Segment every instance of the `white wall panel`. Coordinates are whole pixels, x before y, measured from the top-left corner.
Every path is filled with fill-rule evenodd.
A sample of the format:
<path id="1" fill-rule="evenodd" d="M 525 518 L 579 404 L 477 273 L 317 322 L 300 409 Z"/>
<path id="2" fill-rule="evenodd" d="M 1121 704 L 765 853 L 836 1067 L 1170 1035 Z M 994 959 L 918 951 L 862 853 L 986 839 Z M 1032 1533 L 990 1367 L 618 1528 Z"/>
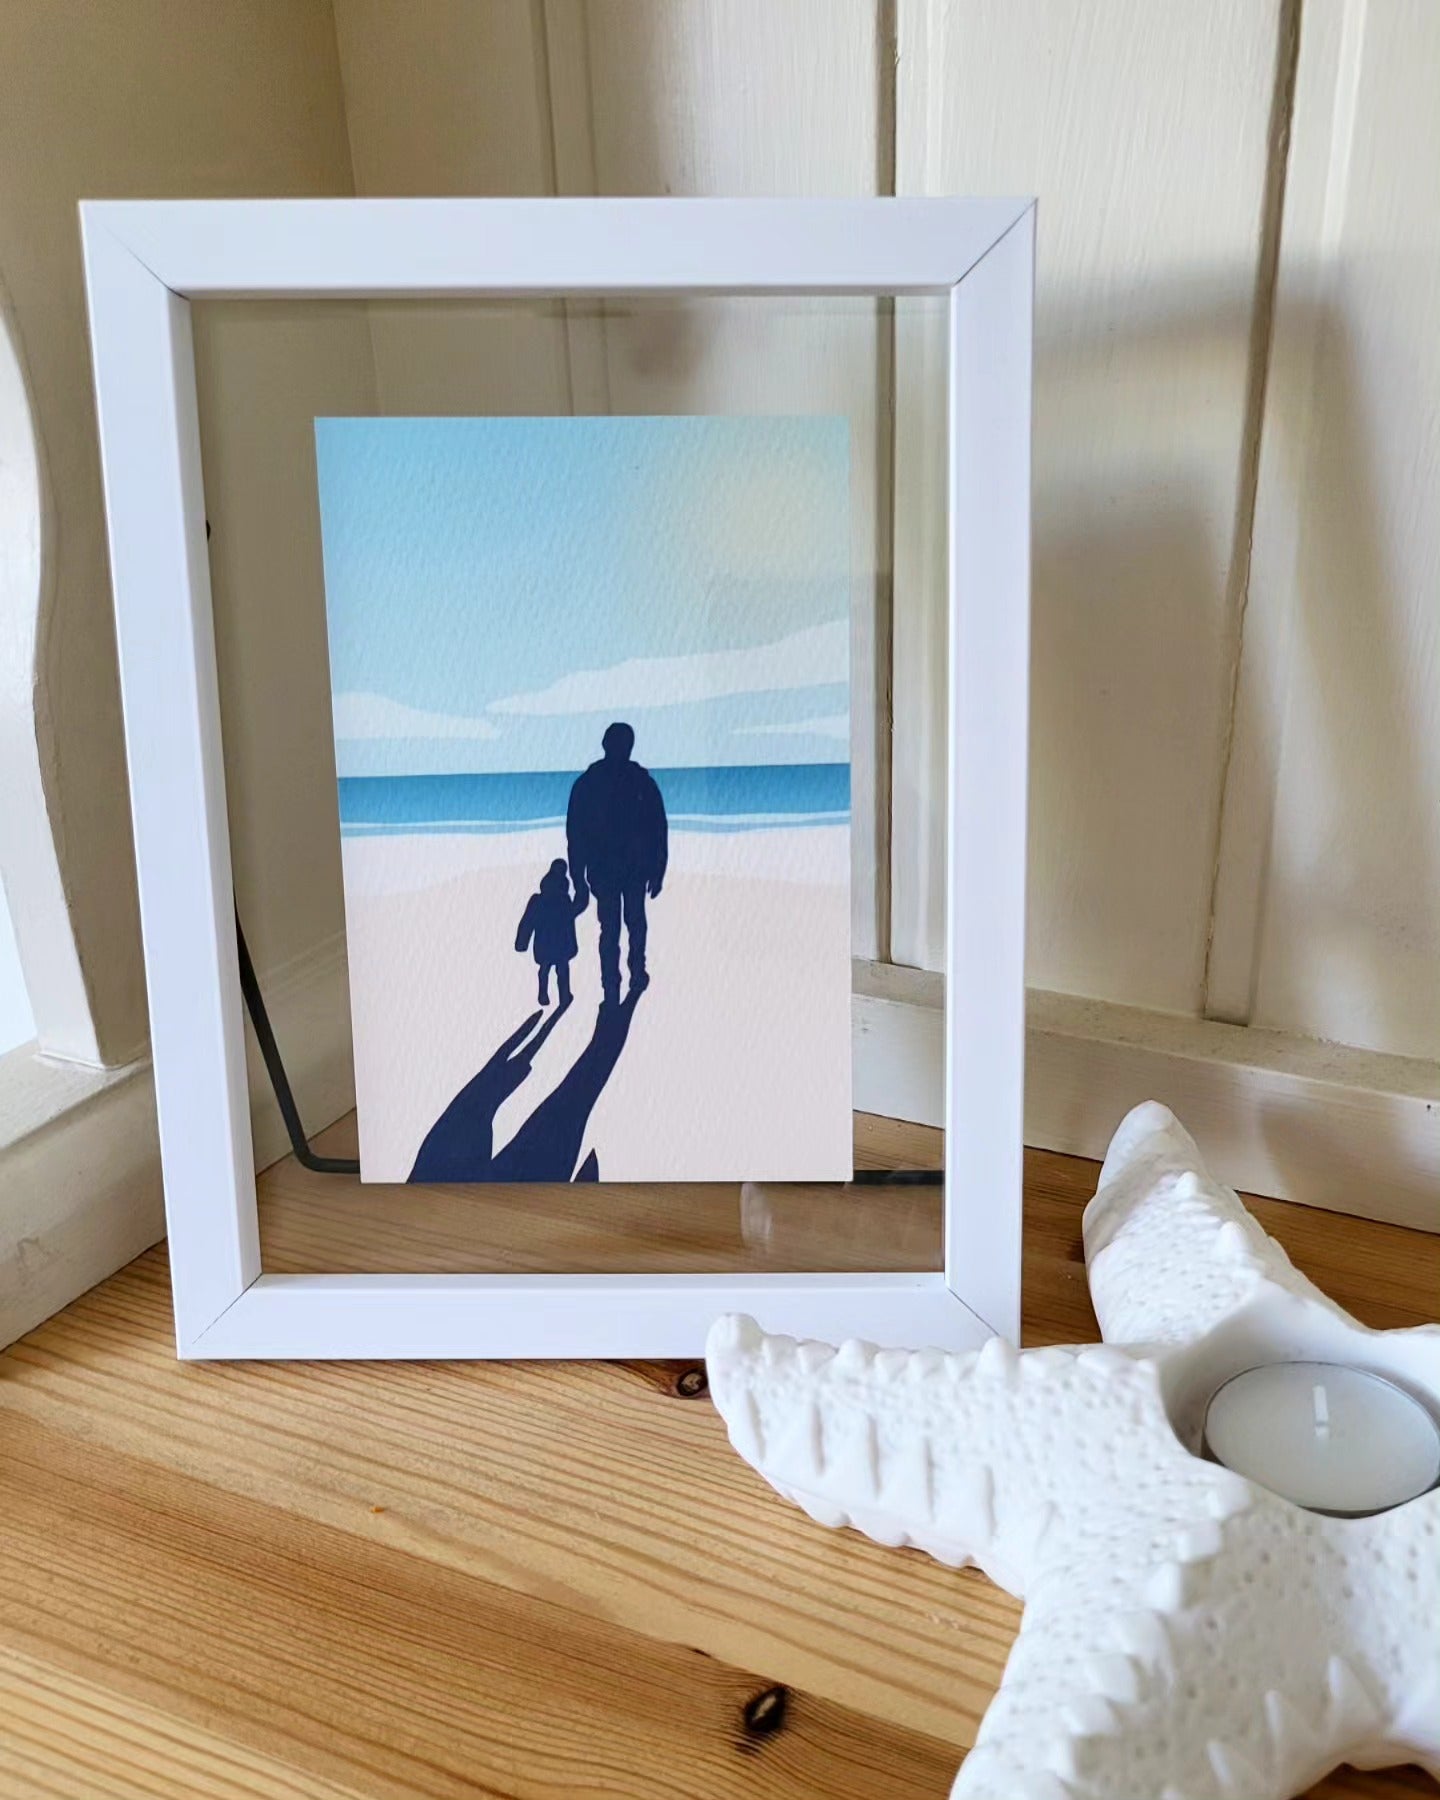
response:
<path id="1" fill-rule="evenodd" d="M 868 0 L 807 0 L 778 7 L 759 0 L 550 0 L 546 14 L 555 123 L 556 174 L 559 191 L 613 194 L 874 194 L 881 141 L 879 9 Z M 888 660 L 888 371 L 881 362 L 882 330 L 874 301 L 708 301 L 607 304 L 601 321 L 572 309 L 570 346 L 577 387 L 616 413 L 839 412 L 850 419 L 852 463 L 852 679 L 853 935 L 856 955 L 874 957 L 878 942 L 876 876 L 888 821 L 876 800 L 876 749 L 885 747 L 884 665 Z"/>
<path id="2" fill-rule="evenodd" d="M 373 412 L 375 387 L 366 314 L 359 303 L 195 303 L 192 308 L 216 644 L 233 867 L 239 913 L 258 968 L 267 974 L 334 936 L 343 926 L 337 812 L 313 428 L 315 415 Z"/>
<path id="3" fill-rule="evenodd" d="M 1406 1055 L 1440 1057 L 1440 345 L 1440 10 L 1428 0 L 1307 0 L 1302 33 L 1270 383 L 1255 521 L 1255 548 L 1211 981 L 1216 1008 L 1263 1025 Z"/>
<path id="4" fill-rule="evenodd" d="M 1034 192 L 1040 196 L 1034 490 L 1035 547 L 1029 979 L 1038 986 L 1190 1013 L 1200 1004 L 1237 611 L 1232 575 L 1270 114 L 1276 67 L 1278 6 L 1271 0 L 1152 0 L 1070 7 L 1047 0 L 901 0 L 896 182 L 900 192 Z M 897 378 L 893 943 L 896 959 L 939 967 L 943 924 L 944 629 L 933 508 L 926 512 L 924 471 L 934 463 L 933 351 L 900 321 Z"/>
<path id="5" fill-rule="evenodd" d="M 42 691 L 39 725 L 46 794 L 100 1052 L 107 1061 L 123 1061 L 142 1049 L 146 1027 L 119 711 L 76 204 L 84 196 L 344 193 L 350 180 L 330 12 L 323 0 L 256 7 L 252 0 L 210 0 L 202 7 L 152 0 L 97 7 L 88 0 L 8 0 L 0 9 L 0 260 L 28 375 L 50 507 L 36 675 Z"/>
<path id="6" fill-rule="evenodd" d="M 0 886 L 0 1055 L 33 1038 L 36 1034 L 35 1021 L 20 962 L 9 905 L 4 890 Z"/>
<path id="7" fill-rule="evenodd" d="M 1410 1054 L 1434 1054 L 1440 1033 L 1440 926 L 1436 922 L 1436 525 L 1422 498 L 1434 472 L 1436 255 L 1432 96 L 1440 73 L 1435 12 L 1422 1 L 1306 0 L 1253 544 L 1246 539 L 1268 326 L 1261 237 L 1276 82 L 1285 70 L 1281 0 L 1169 0 L 1071 8 L 1040 0 L 899 0 L 900 60 L 892 146 L 885 7 L 866 0 L 426 0 L 334 0 L 355 190 L 364 193 L 865 193 L 895 182 L 901 192 L 1033 191 L 1041 195 L 1035 486 L 1036 563 L 1029 970 L 1035 985 L 1140 1006 L 1245 1019 Z M 894 734 L 889 738 L 891 387 L 888 323 L 865 307 L 697 301 L 678 306 L 373 307 L 370 318 L 378 405 L 388 412 L 839 410 L 850 415 L 855 456 L 857 951 L 938 967 L 943 925 L 943 651 L 938 360 L 919 305 L 896 312 Z M 892 897 L 866 861 L 873 848 L 892 876 Z"/>
<path id="8" fill-rule="evenodd" d="M 337 40 L 357 195 L 539 195 L 554 192 L 547 64 L 540 8 L 529 0 L 428 0 L 422 5 L 396 5 L 393 0 L 334 0 Z M 558 304 L 376 303 L 370 309 L 380 412 L 397 414 L 536 413 L 571 410 L 562 316 Z"/>

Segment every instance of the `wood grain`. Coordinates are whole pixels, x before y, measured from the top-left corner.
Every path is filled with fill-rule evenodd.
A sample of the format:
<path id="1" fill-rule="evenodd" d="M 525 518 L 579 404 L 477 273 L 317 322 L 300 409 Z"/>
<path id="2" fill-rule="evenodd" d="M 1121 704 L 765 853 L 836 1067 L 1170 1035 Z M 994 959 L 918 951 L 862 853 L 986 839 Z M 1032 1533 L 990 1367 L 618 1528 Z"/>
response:
<path id="1" fill-rule="evenodd" d="M 871 1794 L 883 1770 L 897 1796 L 935 1793 L 953 1756 L 944 1746 L 804 1695 L 773 1695 L 774 1683 L 681 1646 L 643 1640 L 609 1623 L 388 1549 L 384 1514 L 370 1514 L 372 1542 L 201 1486 L 132 1457 L 93 1450 L 62 1434 L 21 1421 L 9 1437 L 1 1487 L 7 1520 L 0 1570 L 9 1642 L 58 1669 L 60 1684 L 103 1680 L 115 1698 L 159 1713 L 308 1779 L 299 1789 L 445 1800 L 482 1792 L 522 1795 Z M 92 1606 L 100 1570 L 107 1609 Z"/>
<path id="2" fill-rule="evenodd" d="M 233 1740 L 101 1684 L 69 1673 L 49 1662 L 6 1650 L 0 1656 L 0 1793 L 76 1800 L 186 1800 L 346 1800 L 357 1791 L 303 1773 L 267 1755 L 246 1751 Z"/>
<path id="3" fill-rule="evenodd" d="M 1019 1607 L 982 1578 L 817 1528 L 781 1505 L 731 1453 L 695 1372 L 657 1364 L 179 1365 L 173 1358 L 164 1252 L 151 1252 L 1 1356 L 0 1797 L 82 1796 L 545 1796 L 942 1796 L 999 1676 Z M 1255 1210 L 1307 1270 L 1374 1324 L 1422 1319 L 1440 1282 L 1440 1239 L 1358 1220 L 1258 1202 Z M 1036 1152 L 1027 1159 L 1027 1338 L 1036 1343 L 1091 1333 L 1078 1228 L 1095 1165 Z M 863 1120 L 865 1154 L 899 1163 L 937 1157 L 939 1134 Z M 1435 1790 L 1420 1777 L 1342 1774 L 1314 1791 L 1328 1800 Z M 294 1177 L 281 1166 L 263 1178 L 267 1190 Z"/>

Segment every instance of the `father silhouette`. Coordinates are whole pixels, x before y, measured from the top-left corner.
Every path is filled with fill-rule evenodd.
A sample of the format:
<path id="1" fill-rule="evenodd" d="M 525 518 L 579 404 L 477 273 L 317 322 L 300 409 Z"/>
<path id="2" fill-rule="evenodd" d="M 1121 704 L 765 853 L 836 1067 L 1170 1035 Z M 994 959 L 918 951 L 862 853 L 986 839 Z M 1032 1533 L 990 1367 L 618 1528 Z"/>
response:
<path id="1" fill-rule="evenodd" d="M 618 1002 L 620 933 L 622 918 L 628 934 L 629 995 L 636 996 L 648 986 L 646 967 L 646 898 L 660 895 L 668 859 L 668 824 L 660 789 L 647 769 L 630 759 L 636 735 L 629 724 L 619 722 L 609 725 L 602 739 L 604 758 L 591 764 L 572 785 L 567 814 L 568 859 L 577 902 L 583 903 L 591 890 L 596 897 L 600 934 L 599 948 L 604 1001 Z"/>

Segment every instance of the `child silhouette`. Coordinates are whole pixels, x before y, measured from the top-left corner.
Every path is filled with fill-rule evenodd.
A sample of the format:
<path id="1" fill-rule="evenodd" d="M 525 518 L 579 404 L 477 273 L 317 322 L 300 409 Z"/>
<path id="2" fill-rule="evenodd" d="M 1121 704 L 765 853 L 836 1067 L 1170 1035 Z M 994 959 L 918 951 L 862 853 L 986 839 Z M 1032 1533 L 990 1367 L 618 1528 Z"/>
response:
<path id="1" fill-rule="evenodd" d="M 551 968 L 555 970 L 560 1008 L 568 1007 L 572 1000 L 569 965 L 578 949 L 574 918 L 585 910 L 586 900 L 572 897 L 565 859 L 557 857 L 541 880 L 537 892 L 530 897 L 518 926 L 515 949 L 522 953 L 533 943 L 533 955 L 538 971 L 538 999 L 541 1006 L 549 1004 L 548 979 Z"/>

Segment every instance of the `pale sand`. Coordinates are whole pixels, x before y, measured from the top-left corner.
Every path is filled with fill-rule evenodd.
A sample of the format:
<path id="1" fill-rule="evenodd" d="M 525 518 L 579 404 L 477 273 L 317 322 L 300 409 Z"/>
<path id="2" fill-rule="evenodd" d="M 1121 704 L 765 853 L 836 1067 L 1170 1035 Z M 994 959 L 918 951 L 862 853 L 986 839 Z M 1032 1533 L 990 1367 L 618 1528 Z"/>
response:
<path id="1" fill-rule="evenodd" d="M 842 825 L 722 833 L 674 832 L 664 892 L 648 905 L 650 987 L 639 1000 L 619 1063 L 594 1108 L 583 1147 L 597 1152 L 601 1180 L 843 1180 L 851 1173 L 849 831 Z M 347 838 L 343 844 L 361 1156 L 364 1180 L 404 1181 L 429 1126 L 495 1049 L 537 1009 L 535 962 L 513 949 L 516 924 L 540 875 L 565 846 L 557 828 L 510 834 Z M 571 970 L 575 1001 L 542 1046 L 530 1074 L 495 1116 L 494 1147 L 500 1149 L 567 1072 L 590 1038 L 600 997 L 597 913 L 593 902 L 577 923 L 580 949 Z"/>

